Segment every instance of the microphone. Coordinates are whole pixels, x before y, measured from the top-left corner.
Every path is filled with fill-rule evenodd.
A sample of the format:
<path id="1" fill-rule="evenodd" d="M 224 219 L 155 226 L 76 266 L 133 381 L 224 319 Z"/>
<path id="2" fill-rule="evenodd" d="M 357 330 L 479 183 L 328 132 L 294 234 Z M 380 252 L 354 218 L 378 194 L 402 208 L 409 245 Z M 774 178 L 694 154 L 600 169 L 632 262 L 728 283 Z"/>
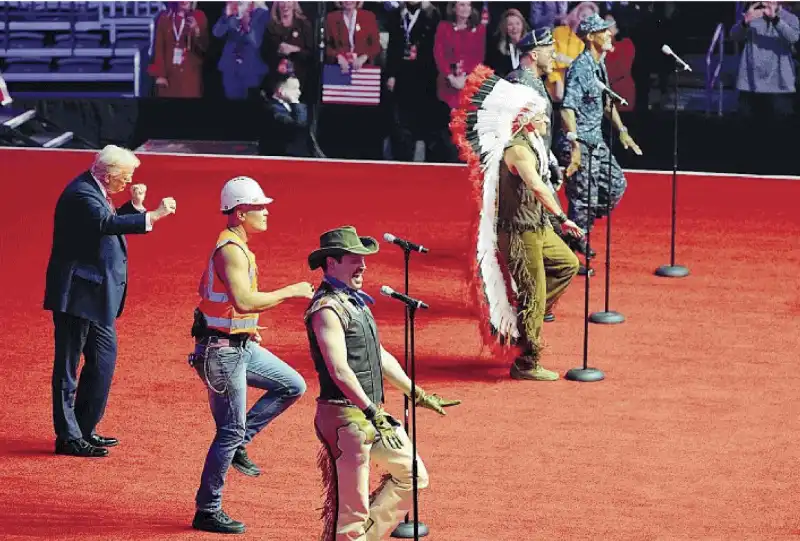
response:
<path id="1" fill-rule="evenodd" d="M 581 138 L 574 132 L 567 132 L 566 137 L 569 141 L 574 142 L 578 142 L 583 144 L 590 148 L 594 148 L 597 147 L 597 144 L 590 143 Z"/>
<path id="2" fill-rule="evenodd" d="M 691 67 L 687 64 L 678 56 L 674 52 L 668 44 L 664 44 L 661 49 L 662 53 L 666 55 L 671 56 L 675 59 L 676 62 L 680 64 L 683 70 L 687 71 L 692 72 Z"/>
<path id="3" fill-rule="evenodd" d="M 596 78 L 596 84 L 598 88 L 607 93 L 615 100 L 619 102 L 623 105 L 627 106 L 628 104 L 627 100 L 626 100 L 618 94 L 612 90 L 600 80 Z"/>
<path id="4" fill-rule="evenodd" d="M 391 297 L 395 299 L 399 300 L 403 302 L 407 305 L 416 308 L 428 309 L 429 307 L 427 304 L 419 300 L 412 298 L 401 293 L 395 291 L 388 286 L 385 285 L 381 287 L 380 291 L 382 295 Z"/>
<path id="5" fill-rule="evenodd" d="M 389 233 L 384 233 L 384 240 L 397 245 L 408 251 L 416 251 L 422 253 L 428 253 L 429 250 L 425 247 L 397 237 Z"/>

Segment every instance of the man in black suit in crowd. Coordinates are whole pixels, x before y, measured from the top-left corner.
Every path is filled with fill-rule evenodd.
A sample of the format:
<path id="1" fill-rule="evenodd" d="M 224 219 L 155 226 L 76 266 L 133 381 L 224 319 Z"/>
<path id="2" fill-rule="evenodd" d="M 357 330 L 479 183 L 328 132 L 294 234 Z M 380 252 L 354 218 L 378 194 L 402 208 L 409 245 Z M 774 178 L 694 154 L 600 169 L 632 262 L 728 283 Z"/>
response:
<path id="1" fill-rule="evenodd" d="M 259 151 L 260 155 L 276 156 L 309 157 L 313 155 L 310 150 L 309 143 L 310 132 L 307 105 L 300 102 L 301 90 L 299 81 L 294 74 L 279 74 L 270 79 L 271 95 L 262 92 L 265 110 L 264 121 L 260 129 Z"/>
<path id="2" fill-rule="evenodd" d="M 132 182 L 133 173 L 140 163 L 137 157 L 129 150 L 109 144 L 98 153 L 91 168 L 72 181 L 61 194 L 55 209 L 53 243 L 47 270 L 44 309 L 52 311 L 55 330 L 55 355 L 52 379 L 53 417 L 56 436 L 55 453 L 86 457 L 99 457 L 108 455 L 107 447 L 118 445 L 118 439 L 98 435 L 94 430 L 104 414 L 117 356 L 117 341 L 115 321 L 122 313 L 127 289 L 127 244 L 124 234 L 142 234 L 151 230 L 155 222 L 175 212 L 175 199 L 164 198 L 157 210 L 146 212 L 143 206 L 146 189 L 142 184 L 132 186 L 132 200 L 116 210 L 109 195 L 121 192 Z M 82 353 L 85 361 L 78 381 L 78 368 Z"/>

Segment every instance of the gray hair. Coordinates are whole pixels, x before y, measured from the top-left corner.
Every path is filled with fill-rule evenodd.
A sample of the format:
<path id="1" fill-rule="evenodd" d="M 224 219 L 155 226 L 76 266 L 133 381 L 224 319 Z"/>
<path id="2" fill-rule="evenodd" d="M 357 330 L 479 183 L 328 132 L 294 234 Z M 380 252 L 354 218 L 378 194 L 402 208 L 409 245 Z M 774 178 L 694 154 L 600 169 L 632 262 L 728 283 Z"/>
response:
<path id="1" fill-rule="evenodd" d="M 107 145 L 96 154 L 94 162 L 91 168 L 92 173 L 97 177 L 102 177 L 109 173 L 113 174 L 122 169 L 136 169 L 141 163 L 132 151 L 115 145 Z"/>

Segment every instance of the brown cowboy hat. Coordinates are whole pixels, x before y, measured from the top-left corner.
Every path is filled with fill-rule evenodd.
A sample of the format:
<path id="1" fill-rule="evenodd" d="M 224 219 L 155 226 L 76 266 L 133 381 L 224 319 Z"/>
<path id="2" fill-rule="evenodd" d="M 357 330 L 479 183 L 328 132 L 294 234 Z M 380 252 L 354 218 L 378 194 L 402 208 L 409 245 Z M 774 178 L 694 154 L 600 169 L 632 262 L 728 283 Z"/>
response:
<path id="1" fill-rule="evenodd" d="M 311 270 L 321 267 L 326 257 L 339 255 L 347 253 L 361 255 L 371 255 L 377 253 L 379 249 L 379 245 L 376 239 L 369 237 L 360 237 L 357 233 L 355 228 L 351 226 L 343 226 L 338 228 L 327 231 L 320 236 L 320 248 L 312 252 L 308 257 L 309 266 Z"/>

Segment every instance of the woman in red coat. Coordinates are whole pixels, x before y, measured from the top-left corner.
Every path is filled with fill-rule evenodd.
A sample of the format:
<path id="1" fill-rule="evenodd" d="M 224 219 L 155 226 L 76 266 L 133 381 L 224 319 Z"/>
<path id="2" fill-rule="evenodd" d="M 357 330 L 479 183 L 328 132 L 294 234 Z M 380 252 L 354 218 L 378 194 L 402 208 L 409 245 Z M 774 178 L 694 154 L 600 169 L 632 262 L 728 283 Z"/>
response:
<path id="1" fill-rule="evenodd" d="M 195 9 L 196 2 L 168 2 L 167 10 L 160 13 L 156 21 L 152 63 L 148 68 L 148 74 L 155 78 L 156 89 L 155 93 L 157 97 L 186 98 L 202 98 L 203 90 L 202 76 L 203 63 L 209 42 L 208 24 L 205 14 L 200 10 Z"/>
<path id="2" fill-rule="evenodd" d="M 328 14 L 326 22 L 326 63 L 333 64 L 338 63 L 346 73 L 350 68 L 357 69 L 364 65 L 373 64 L 381 51 L 378 26 L 375 16 L 371 11 L 360 9 L 364 2 L 344 1 L 339 4 L 341 9 Z"/>
<path id="3" fill-rule="evenodd" d="M 635 109 L 636 93 L 635 83 L 631 73 L 632 66 L 635 55 L 635 49 L 633 43 L 629 38 L 618 39 L 619 30 L 615 23 L 611 28 L 613 43 L 613 49 L 607 53 L 605 61 L 611 87 L 617 93 L 628 101 L 628 106 L 617 104 L 618 111 L 631 111 Z M 606 21 L 615 22 L 614 17 L 610 13 L 605 16 Z"/>
<path id="4" fill-rule="evenodd" d="M 478 64 L 482 63 L 484 59 L 486 40 L 486 26 L 480 23 L 480 14 L 467 0 L 457 2 L 449 2 L 447 6 L 447 20 L 440 22 L 437 29 L 434 45 L 434 56 L 438 72 L 437 87 L 438 98 L 452 108 L 457 108 L 460 90 L 465 86 L 466 78 Z"/>

